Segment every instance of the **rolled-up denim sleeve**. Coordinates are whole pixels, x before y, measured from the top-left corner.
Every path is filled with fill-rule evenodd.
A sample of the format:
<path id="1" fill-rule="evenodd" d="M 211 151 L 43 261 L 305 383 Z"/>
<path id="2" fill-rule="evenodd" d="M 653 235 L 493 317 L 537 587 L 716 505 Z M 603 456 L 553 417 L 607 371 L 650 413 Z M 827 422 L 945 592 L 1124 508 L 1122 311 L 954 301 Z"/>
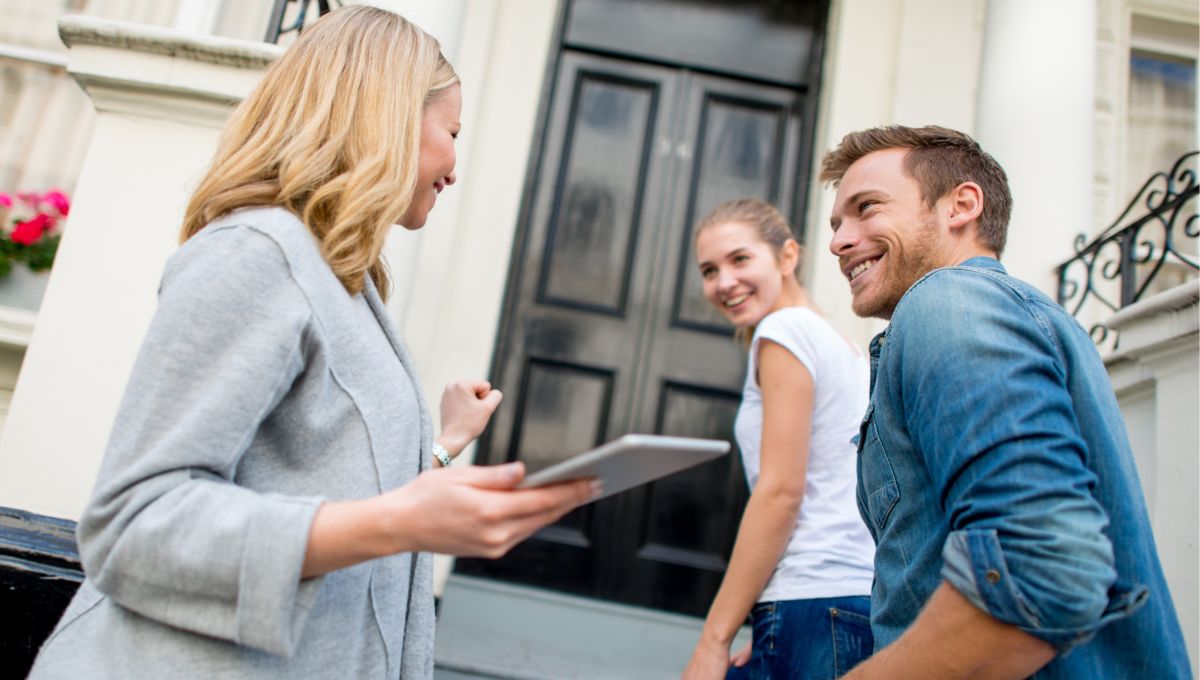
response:
<path id="1" fill-rule="evenodd" d="M 888 339 L 891 351 L 899 351 L 904 414 L 914 446 L 923 453 L 950 527 L 943 549 L 943 578 L 974 604 L 1002 622 L 1013 624 L 1064 652 L 1089 640 L 1108 618 L 1109 590 L 1117 579 L 1112 546 L 1106 534 L 1109 518 L 1093 493 L 1097 478 L 1088 466 L 1088 450 L 1080 434 L 1057 345 L 1037 310 L 1002 283 L 982 274 L 943 269 L 913 287 L 901 305 L 908 322 Z"/>

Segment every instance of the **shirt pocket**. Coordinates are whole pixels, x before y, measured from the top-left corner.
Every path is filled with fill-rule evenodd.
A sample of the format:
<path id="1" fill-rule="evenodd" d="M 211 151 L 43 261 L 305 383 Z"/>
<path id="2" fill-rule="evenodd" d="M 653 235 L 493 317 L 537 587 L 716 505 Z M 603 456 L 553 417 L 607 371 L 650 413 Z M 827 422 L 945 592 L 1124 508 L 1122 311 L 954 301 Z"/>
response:
<path id="1" fill-rule="evenodd" d="M 877 532 L 883 529 L 890 514 L 900 498 L 900 493 L 892 463 L 878 433 L 874 406 L 873 402 L 868 408 L 860 425 L 859 434 L 855 437 L 859 458 L 860 484 L 860 503 L 865 505 L 867 517 L 872 524 L 872 528 Z"/>

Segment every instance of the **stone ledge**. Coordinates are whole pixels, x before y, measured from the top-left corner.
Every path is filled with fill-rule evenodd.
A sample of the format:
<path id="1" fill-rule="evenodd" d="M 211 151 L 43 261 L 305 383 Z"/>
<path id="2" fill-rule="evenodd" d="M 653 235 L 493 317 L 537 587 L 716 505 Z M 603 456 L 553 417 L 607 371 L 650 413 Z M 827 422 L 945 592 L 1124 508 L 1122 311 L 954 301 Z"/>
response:
<path id="1" fill-rule="evenodd" d="M 1120 330 L 1144 318 L 1167 312 L 1179 311 L 1197 305 L 1200 300 L 1200 279 L 1195 279 L 1139 301 L 1122 309 L 1114 314 L 1105 324 L 1110 328 L 1116 330 Z"/>
<path id="2" fill-rule="evenodd" d="M 0 347 L 14 347 L 23 349 L 28 346 L 30 341 L 37 316 L 35 312 L 8 306 L 0 305 Z"/>
<path id="3" fill-rule="evenodd" d="M 67 16 L 59 21 L 60 34 L 69 48 L 68 72 L 90 96 L 98 112 L 218 130 L 228 118 L 231 107 L 243 99 L 256 85 L 265 69 L 284 49 L 274 45 L 191 34 L 157 27 L 78 16 Z"/>
<path id="4" fill-rule="evenodd" d="M 1139 356 L 1170 344 L 1175 344 L 1200 331 L 1200 317 L 1196 311 L 1200 302 L 1200 279 L 1194 279 L 1185 283 L 1132 304 L 1115 313 L 1106 323 L 1107 327 L 1120 333 L 1119 348 L 1106 359 L 1106 364 L 1113 364 L 1122 360 Z"/>
<path id="5" fill-rule="evenodd" d="M 255 70 L 262 70 L 283 53 L 284 48 L 271 44 L 187 33 L 165 28 L 78 15 L 66 15 L 59 20 L 59 36 L 68 47 L 91 45 L 129 50 L 178 58 L 199 62 Z"/>

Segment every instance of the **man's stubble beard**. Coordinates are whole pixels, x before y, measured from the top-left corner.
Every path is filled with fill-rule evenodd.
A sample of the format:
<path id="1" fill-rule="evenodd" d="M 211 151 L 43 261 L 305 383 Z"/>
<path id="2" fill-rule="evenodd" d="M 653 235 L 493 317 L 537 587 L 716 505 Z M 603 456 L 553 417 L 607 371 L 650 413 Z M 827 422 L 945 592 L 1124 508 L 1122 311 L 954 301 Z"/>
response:
<path id="1" fill-rule="evenodd" d="M 935 215 L 930 213 L 922 223 L 909 231 L 912 236 L 907 245 L 899 244 L 889 247 L 885 255 L 888 261 L 886 275 L 883 281 L 879 282 L 882 288 L 879 294 L 873 299 L 867 299 L 859 295 L 852 300 L 852 309 L 859 317 L 872 317 L 889 320 L 901 298 L 919 279 L 932 270 L 942 266 L 938 253 L 938 227 Z"/>

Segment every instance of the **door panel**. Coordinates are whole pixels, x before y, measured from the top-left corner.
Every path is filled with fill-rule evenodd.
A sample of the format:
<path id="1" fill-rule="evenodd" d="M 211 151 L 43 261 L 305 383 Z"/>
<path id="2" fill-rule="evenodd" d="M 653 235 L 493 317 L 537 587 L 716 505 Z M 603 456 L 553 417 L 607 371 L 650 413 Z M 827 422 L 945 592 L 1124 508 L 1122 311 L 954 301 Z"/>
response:
<path id="1" fill-rule="evenodd" d="M 546 258 L 539 287 L 539 299 L 549 303 L 563 303 L 621 316 L 629 287 L 641 205 L 657 99 L 657 83 L 581 70 L 576 77 L 566 139 L 560 188 L 550 221 Z"/>

